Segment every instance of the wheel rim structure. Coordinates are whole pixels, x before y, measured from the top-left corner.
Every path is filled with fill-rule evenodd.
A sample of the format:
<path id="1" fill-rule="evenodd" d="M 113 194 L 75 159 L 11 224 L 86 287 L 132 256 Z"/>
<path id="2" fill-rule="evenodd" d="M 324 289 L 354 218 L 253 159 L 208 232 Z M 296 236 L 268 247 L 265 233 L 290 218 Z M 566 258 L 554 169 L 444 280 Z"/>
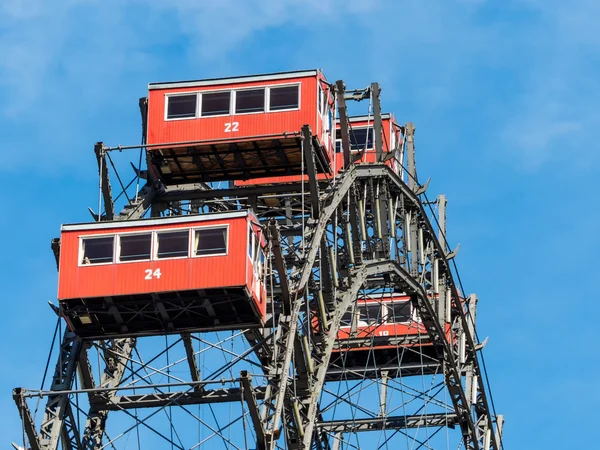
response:
<path id="1" fill-rule="evenodd" d="M 308 180 L 283 186 L 224 187 L 200 183 L 164 187 L 146 170 L 147 183 L 115 219 L 128 220 L 144 216 L 191 214 L 253 208 L 268 238 L 267 279 L 269 301 L 267 326 L 261 329 L 171 333 L 160 336 L 124 336 L 101 340 L 83 340 L 67 329 L 56 343 L 56 366 L 48 389 L 40 391 L 18 388 L 12 393 L 23 421 L 24 446 L 33 449 L 169 448 L 284 449 L 439 448 L 500 449 L 503 418 L 491 409 L 485 374 L 481 368 L 475 331 L 477 296 L 464 296 L 455 279 L 454 254 L 447 246 L 445 224 L 445 196 L 438 197 L 436 215 L 425 195 L 426 187 L 418 184 L 414 160 L 414 125 L 402 126 L 404 140 L 395 155 L 404 169 L 399 176 L 382 159 L 372 164 L 350 164 L 347 158 L 344 172 L 328 180 L 317 180 L 310 128 L 303 129 L 303 168 Z M 361 319 L 357 299 L 368 299 L 369 305 L 389 313 L 391 306 L 381 307 L 392 295 L 402 295 L 415 311 L 405 325 L 410 332 L 403 336 L 356 332 L 355 320 Z M 111 149 L 100 142 L 95 147 L 106 211 L 113 208 L 108 171 Z M 346 119 L 343 83 L 337 82 L 337 100 L 342 124 Z M 367 89 L 374 100 L 374 116 L 378 115 L 378 84 Z M 344 157 L 349 158 L 347 127 L 341 126 Z M 172 315 L 186 311 L 167 311 L 164 318 L 166 325 Z M 337 339 L 344 332 L 349 339 Z"/>

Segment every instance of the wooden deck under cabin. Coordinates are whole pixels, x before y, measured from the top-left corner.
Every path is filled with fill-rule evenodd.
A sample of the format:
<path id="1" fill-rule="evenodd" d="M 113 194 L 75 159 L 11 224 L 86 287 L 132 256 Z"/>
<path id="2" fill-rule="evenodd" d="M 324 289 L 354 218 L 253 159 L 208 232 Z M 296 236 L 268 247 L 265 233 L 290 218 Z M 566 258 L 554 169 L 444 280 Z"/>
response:
<path id="1" fill-rule="evenodd" d="M 158 335 L 175 333 L 262 327 L 263 323 L 260 311 L 248 300 L 250 296 L 245 286 L 236 287 L 143 294 L 124 295 L 117 298 L 109 297 L 98 297 L 74 299 L 60 302 L 61 313 L 67 322 L 70 329 L 83 339 L 102 339 L 113 336 L 127 336 Z"/>
<path id="2" fill-rule="evenodd" d="M 151 161 L 163 183 L 168 184 L 176 184 L 198 182 L 210 182 L 236 180 L 247 180 L 256 178 L 300 175 L 302 171 L 302 162 L 303 140 L 299 132 L 292 135 L 271 136 L 267 138 L 258 137 L 251 140 L 206 142 L 147 149 Z M 313 135 L 312 144 L 317 173 L 331 173 L 327 152 Z"/>

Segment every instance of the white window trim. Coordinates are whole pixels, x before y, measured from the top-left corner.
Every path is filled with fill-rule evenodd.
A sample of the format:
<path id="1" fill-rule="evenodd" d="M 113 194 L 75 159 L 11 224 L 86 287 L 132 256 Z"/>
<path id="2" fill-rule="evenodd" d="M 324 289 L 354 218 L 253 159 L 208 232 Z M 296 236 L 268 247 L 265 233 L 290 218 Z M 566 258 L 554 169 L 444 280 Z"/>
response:
<path id="1" fill-rule="evenodd" d="M 198 93 L 200 98 L 200 108 L 198 109 L 196 118 L 201 119 L 205 119 L 217 117 L 228 117 L 232 116 L 232 102 L 235 96 L 234 90 L 230 89 L 223 89 L 219 90 L 200 92 Z M 211 94 L 225 92 L 230 91 L 229 111 L 225 114 L 220 114 L 205 116 L 202 115 L 202 102 L 204 94 Z"/>
<path id="2" fill-rule="evenodd" d="M 191 239 L 192 239 L 191 228 L 181 228 L 179 229 L 175 228 L 176 229 L 153 230 L 153 239 L 152 246 L 153 250 L 152 255 L 152 261 L 159 261 L 172 260 L 185 259 L 190 257 Z M 158 243 L 158 234 L 165 234 L 179 232 L 183 232 L 188 231 L 188 252 L 186 256 L 169 257 L 165 257 L 159 258 L 158 255 L 159 246 Z"/>
<path id="3" fill-rule="evenodd" d="M 165 121 L 175 121 L 196 119 L 198 117 L 199 109 L 199 104 L 201 99 L 197 92 L 182 92 L 180 93 L 165 94 L 164 118 Z M 195 115 L 191 117 L 172 118 L 168 118 L 168 102 L 171 97 L 184 96 L 190 96 L 192 95 L 196 95 L 196 104 Z"/>
<path id="4" fill-rule="evenodd" d="M 250 258 L 250 260 L 251 265 L 254 257 L 254 244 L 255 234 L 250 221 L 248 222 L 247 231 L 247 242 L 246 255 L 249 260 Z M 251 253 L 249 254 L 248 249 Z"/>
<path id="5" fill-rule="evenodd" d="M 191 229 L 192 233 L 190 244 L 191 246 L 190 251 L 191 258 L 201 258 L 213 256 L 229 256 L 229 224 L 223 224 L 221 225 L 214 225 L 199 227 L 195 227 Z M 193 241 L 195 238 L 195 233 L 197 230 L 216 229 L 220 228 L 226 228 L 226 232 L 225 247 L 226 245 L 225 253 L 213 253 L 209 254 L 197 255 L 193 246 L 194 245 Z"/>
<path id="6" fill-rule="evenodd" d="M 238 88 L 228 88 L 171 93 L 165 93 L 164 112 L 164 121 L 168 122 L 195 119 L 208 119 L 217 117 L 227 117 L 244 115 L 298 111 L 301 109 L 302 92 L 302 82 L 292 82 L 290 83 L 285 83 L 264 85 Z M 252 90 L 258 89 L 265 89 L 265 95 L 264 110 L 255 112 L 241 112 L 239 113 L 235 111 L 235 100 L 237 91 Z M 204 94 L 209 94 L 222 92 L 231 91 L 229 113 L 209 116 L 202 116 L 202 98 Z M 270 92 L 271 88 L 276 88 L 291 87 L 298 86 L 298 107 L 294 108 L 271 110 L 270 105 Z M 195 116 L 191 117 L 177 118 L 168 118 L 168 102 L 170 97 L 190 95 L 196 95 L 196 109 Z"/>
<path id="7" fill-rule="evenodd" d="M 152 261 L 153 257 L 154 245 L 154 239 L 152 231 L 133 231 L 131 232 L 122 232 L 115 235 L 116 238 L 114 255 L 113 262 L 117 264 L 125 264 L 139 262 L 145 262 Z M 151 244 L 150 255 L 148 259 L 140 259 L 125 261 L 120 261 L 121 240 L 121 236 L 142 235 L 146 234 L 150 234 Z"/>
<path id="8" fill-rule="evenodd" d="M 374 126 L 372 125 L 368 126 L 366 125 L 362 125 L 360 126 L 353 126 L 350 131 L 350 129 L 349 128 L 350 135 L 352 130 L 359 130 L 366 129 L 368 128 L 373 129 L 373 145 L 372 147 L 362 148 L 358 150 L 352 150 L 351 148 L 351 153 L 358 153 L 364 151 L 374 150 L 375 146 L 374 145 Z M 335 141 L 335 146 L 337 149 L 337 144 L 338 142 L 342 143 L 342 140 L 336 138 Z M 368 131 L 367 133 L 367 143 L 368 141 Z M 337 133 L 337 128 L 336 130 L 336 135 Z M 343 152 L 338 152 L 341 153 Z"/>
<path id="9" fill-rule="evenodd" d="M 301 97 L 302 83 L 300 82 L 291 83 L 276 85 L 271 85 L 267 86 L 269 93 L 268 97 L 269 102 L 265 106 L 266 112 L 271 113 L 275 113 L 291 111 L 296 111 L 300 110 L 302 95 Z M 298 107 L 294 108 L 271 110 L 270 99 L 270 92 L 272 88 L 278 88 L 291 87 L 293 86 L 298 86 Z"/>
<path id="10" fill-rule="evenodd" d="M 116 235 L 113 233 L 105 233 L 107 234 L 95 235 L 78 236 L 79 241 L 78 250 L 78 267 L 93 267 L 106 265 L 113 264 L 115 260 L 116 246 Z M 111 262 L 101 263 L 97 263 L 83 264 L 82 262 L 84 254 L 83 247 L 83 240 L 88 239 L 103 238 L 110 237 L 113 236 L 113 253 Z"/>
<path id="11" fill-rule="evenodd" d="M 382 305 L 386 305 L 386 317 L 390 318 L 389 311 L 392 309 L 388 307 L 390 305 L 402 303 L 409 303 L 410 307 L 410 317 L 412 317 L 408 320 L 404 321 L 383 322 L 383 324 L 391 325 L 398 324 L 407 324 L 412 322 L 413 320 L 414 310 L 415 310 L 410 303 L 410 300 L 406 300 L 398 301 L 391 300 L 389 301 L 384 301 L 383 300 Z"/>
<path id="12" fill-rule="evenodd" d="M 232 105 L 231 110 L 233 111 L 232 116 L 245 115 L 259 114 L 263 114 L 267 112 L 266 110 L 267 106 L 267 98 L 268 86 L 257 86 L 255 87 L 249 87 L 237 89 L 233 91 L 232 101 Z M 258 89 L 262 89 L 264 94 L 263 99 L 263 111 L 243 112 L 237 112 L 236 110 L 237 92 L 256 90 L 260 90 Z"/>
<path id="13" fill-rule="evenodd" d="M 365 325 L 358 325 L 358 327 L 366 328 L 369 327 L 378 327 L 394 325 L 403 324 L 409 324 L 413 322 L 421 322 L 415 318 L 416 309 L 411 306 L 411 319 L 404 321 L 395 321 L 391 322 L 385 321 L 384 322 Z M 361 306 L 377 305 L 381 308 L 385 307 L 385 317 L 390 317 L 388 312 L 389 310 L 388 305 L 400 303 L 410 303 L 410 300 L 404 300 L 400 301 L 392 300 L 385 300 L 380 302 L 376 301 L 374 302 L 363 302 L 360 304 L 357 303 L 357 308 Z M 352 325 L 341 325 L 339 329 L 350 329 Z M 383 311 L 381 316 L 384 317 Z"/>

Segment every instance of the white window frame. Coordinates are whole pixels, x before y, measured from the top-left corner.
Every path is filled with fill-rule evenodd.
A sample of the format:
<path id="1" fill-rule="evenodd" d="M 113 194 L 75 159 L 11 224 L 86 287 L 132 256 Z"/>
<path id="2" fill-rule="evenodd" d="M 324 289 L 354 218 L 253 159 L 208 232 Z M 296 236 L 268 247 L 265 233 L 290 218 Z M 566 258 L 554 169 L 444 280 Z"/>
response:
<path id="1" fill-rule="evenodd" d="M 189 120 L 198 118 L 200 104 L 201 100 L 201 96 L 198 95 L 198 92 L 185 92 L 173 93 L 165 94 L 164 120 L 169 122 L 172 121 Z M 195 115 L 191 117 L 172 118 L 168 118 L 168 102 L 171 97 L 184 96 L 190 96 L 195 94 L 196 98 L 196 102 Z"/>
<path id="2" fill-rule="evenodd" d="M 153 260 L 154 244 L 154 240 L 153 231 L 133 231 L 129 232 L 123 232 L 115 234 L 116 238 L 114 256 L 113 261 L 117 264 L 123 264 L 139 262 L 147 262 Z M 120 261 L 121 239 L 122 234 L 126 236 L 133 235 L 143 235 L 146 234 L 150 234 L 151 244 L 150 255 L 149 259 L 139 259 L 127 261 Z"/>
<path id="3" fill-rule="evenodd" d="M 153 230 L 153 241 L 152 246 L 153 250 L 152 257 L 152 261 L 161 261 L 170 260 L 185 259 L 190 257 L 191 243 L 192 236 L 191 229 L 186 227 L 186 228 L 171 228 L 160 230 Z M 188 251 L 186 256 L 168 257 L 159 258 L 158 255 L 159 246 L 158 239 L 158 234 L 165 234 L 178 232 L 182 232 L 187 230 L 188 234 Z"/>
<path id="4" fill-rule="evenodd" d="M 288 83 L 273 85 L 268 85 L 268 98 L 268 102 L 265 106 L 266 112 L 271 113 L 275 113 L 291 111 L 296 111 L 300 110 L 302 94 L 301 96 L 302 82 L 294 82 L 292 83 Z M 270 96 L 271 92 L 270 92 L 272 88 L 278 88 L 291 87 L 293 86 L 298 86 L 298 107 L 296 108 L 279 109 L 275 110 L 271 110 L 270 101 Z"/>
<path id="5" fill-rule="evenodd" d="M 229 256 L 229 224 L 222 224 L 220 225 L 210 225 L 198 227 L 191 228 L 192 233 L 190 243 L 191 246 L 190 251 L 191 258 L 201 258 L 213 256 Z M 214 229 L 218 229 L 220 228 L 226 228 L 225 253 L 215 253 L 199 255 L 196 255 L 196 252 L 194 248 L 195 232 L 199 230 Z"/>
<path id="6" fill-rule="evenodd" d="M 78 250 L 78 267 L 90 267 L 101 266 L 105 265 L 114 264 L 116 256 L 116 242 L 117 238 L 115 233 L 107 233 L 99 235 L 95 235 L 78 236 L 79 241 Z M 88 239 L 103 238 L 110 237 L 113 236 L 113 253 L 111 262 L 83 264 L 82 262 L 84 254 L 83 244 L 83 240 Z"/>
<path id="7" fill-rule="evenodd" d="M 196 118 L 203 119 L 208 119 L 218 117 L 229 117 L 233 115 L 232 112 L 233 103 L 235 96 L 234 89 L 230 88 L 221 89 L 206 91 L 200 91 L 198 92 L 200 99 L 200 103 L 196 113 Z M 204 94 L 212 94 L 226 92 L 229 91 L 230 93 L 229 110 L 227 114 L 222 114 L 206 116 L 202 116 L 202 102 Z"/>
<path id="8" fill-rule="evenodd" d="M 362 148 L 357 150 L 350 149 L 351 153 L 355 154 L 364 151 L 370 151 L 375 149 L 374 140 L 374 126 L 372 125 L 366 126 L 368 125 L 362 125 L 360 126 L 353 126 L 350 131 L 349 129 L 350 135 L 352 130 L 360 130 L 369 128 L 373 130 L 373 146 L 371 147 L 367 147 L 366 149 Z M 335 148 L 337 148 L 337 143 L 339 142 L 341 147 L 341 144 L 342 140 L 336 138 L 335 141 Z M 367 143 L 368 141 L 368 131 L 367 133 Z M 338 130 L 336 128 L 336 135 Z M 351 143 L 350 141 L 350 145 L 352 145 Z M 336 153 L 338 153 L 337 150 Z M 338 152 L 341 153 L 343 152 Z"/>
<path id="9" fill-rule="evenodd" d="M 247 230 L 248 230 L 247 237 L 247 246 L 246 253 L 248 259 L 249 257 L 251 265 L 253 263 L 254 255 L 254 251 L 255 245 L 254 243 L 256 238 L 254 230 L 253 230 L 251 222 L 249 220 Z M 249 255 L 248 250 L 250 250 L 250 254 Z"/>
<path id="10" fill-rule="evenodd" d="M 267 97 L 268 86 L 255 86 L 253 87 L 247 87 L 233 90 L 232 103 L 231 111 L 233 111 L 231 115 L 233 116 L 244 115 L 262 114 L 267 113 Z M 264 98 L 263 111 L 247 112 L 237 112 L 236 109 L 237 92 L 242 91 L 257 90 L 262 88 L 264 92 Z"/>
<path id="11" fill-rule="evenodd" d="M 386 320 L 383 324 L 391 325 L 398 324 L 404 324 L 411 323 L 414 319 L 414 315 L 415 307 L 414 309 L 410 301 L 411 300 L 391 300 L 382 302 L 382 305 L 385 305 L 386 311 L 386 318 L 390 318 L 389 310 L 391 310 L 390 305 L 402 303 L 409 303 L 410 307 L 410 319 L 402 322 L 396 321 L 390 322 Z"/>
<path id="12" fill-rule="evenodd" d="M 386 300 L 384 301 L 364 302 L 357 303 L 355 310 L 353 314 L 360 314 L 358 308 L 362 306 L 367 307 L 370 305 L 378 305 L 381 309 L 385 308 L 385 312 L 381 311 L 383 317 L 390 318 L 389 311 L 390 310 L 389 306 L 398 303 L 409 303 L 411 308 L 410 320 L 400 322 L 396 321 L 392 322 L 386 321 L 380 323 L 369 325 L 358 325 L 358 327 L 378 327 L 386 325 L 405 324 L 409 324 L 414 321 L 415 322 L 421 322 L 415 317 L 416 309 L 410 304 L 410 300 Z M 352 325 L 341 325 L 339 329 L 350 329 Z"/>

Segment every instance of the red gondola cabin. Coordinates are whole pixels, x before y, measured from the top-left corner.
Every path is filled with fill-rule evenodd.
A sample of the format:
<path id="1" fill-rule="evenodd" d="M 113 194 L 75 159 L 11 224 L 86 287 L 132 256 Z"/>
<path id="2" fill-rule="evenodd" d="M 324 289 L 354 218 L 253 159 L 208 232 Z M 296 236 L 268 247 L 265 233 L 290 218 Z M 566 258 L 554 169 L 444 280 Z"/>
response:
<path id="1" fill-rule="evenodd" d="M 439 362 L 425 326 L 421 322 L 409 296 L 402 294 L 386 294 L 382 296 L 359 298 L 353 311 L 349 311 L 343 316 L 328 371 L 328 378 L 332 380 L 359 376 L 365 370 L 386 370 L 390 373 L 408 375 L 416 373 L 428 373 L 439 369 Z M 446 324 L 446 333 L 449 338 L 450 328 Z M 358 368 L 355 372 L 352 368 Z"/>
<path id="2" fill-rule="evenodd" d="M 302 136 L 301 132 L 304 125 L 310 126 L 318 171 L 330 172 L 333 159 L 334 147 L 333 127 L 335 104 L 333 92 L 320 69 L 292 72 L 180 82 L 153 83 L 149 84 L 147 131 L 148 152 L 155 171 L 165 185 L 198 181 L 214 181 L 297 174 L 301 171 Z"/>
<path id="3" fill-rule="evenodd" d="M 253 213 L 249 211 L 233 212 L 163 218 L 68 225 L 62 227 L 60 256 L 58 297 L 62 312 L 72 329 L 82 337 L 155 334 L 191 330 L 208 330 L 259 327 L 264 324 L 266 309 L 266 295 L 264 279 L 264 236 Z"/>

